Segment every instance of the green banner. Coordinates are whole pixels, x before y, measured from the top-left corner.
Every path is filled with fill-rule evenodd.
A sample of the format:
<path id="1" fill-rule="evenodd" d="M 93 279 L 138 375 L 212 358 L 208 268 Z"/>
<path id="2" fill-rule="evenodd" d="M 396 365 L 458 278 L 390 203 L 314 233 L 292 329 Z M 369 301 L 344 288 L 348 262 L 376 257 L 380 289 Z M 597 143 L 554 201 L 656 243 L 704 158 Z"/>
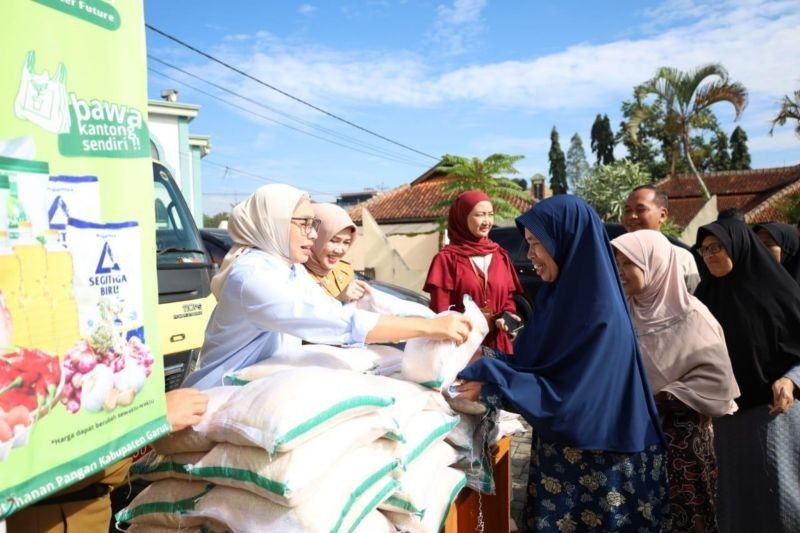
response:
<path id="1" fill-rule="evenodd" d="M 158 341 L 154 191 L 147 122 L 146 55 L 142 1 L 134 0 L 113 3 L 100 0 L 6 0 L 0 20 L 0 198 L 0 519 L 109 467 L 170 430 L 165 417 L 164 372 Z"/>

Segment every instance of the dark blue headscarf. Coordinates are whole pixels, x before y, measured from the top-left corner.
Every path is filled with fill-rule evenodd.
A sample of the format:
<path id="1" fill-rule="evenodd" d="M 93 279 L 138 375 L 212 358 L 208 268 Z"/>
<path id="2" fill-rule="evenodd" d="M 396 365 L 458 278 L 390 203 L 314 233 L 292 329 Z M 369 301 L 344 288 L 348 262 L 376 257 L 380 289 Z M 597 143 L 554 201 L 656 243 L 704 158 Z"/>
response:
<path id="1" fill-rule="evenodd" d="M 594 211 L 585 202 L 572 196 L 560 195 L 542 201 L 517 219 L 517 226 L 523 234 L 526 228 L 537 237 L 559 267 L 558 278 L 540 289 L 537 295 L 534 315 L 516 346 L 515 355 L 502 359 L 483 358 L 464 369 L 458 377 L 467 380 L 484 382 L 483 394 L 497 394 L 521 414 L 545 440 L 584 449 L 624 452 L 637 452 L 663 441 L 658 415 L 647 380 L 637 342 L 617 273 L 613 252 L 602 223 Z"/>

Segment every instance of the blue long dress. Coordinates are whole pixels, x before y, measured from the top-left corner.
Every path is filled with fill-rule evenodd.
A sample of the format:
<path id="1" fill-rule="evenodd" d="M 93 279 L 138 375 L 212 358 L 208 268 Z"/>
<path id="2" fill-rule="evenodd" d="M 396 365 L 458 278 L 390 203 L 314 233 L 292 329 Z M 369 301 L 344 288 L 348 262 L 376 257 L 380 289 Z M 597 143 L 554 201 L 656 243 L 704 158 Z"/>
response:
<path id="1" fill-rule="evenodd" d="M 519 229 L 534 234 L 560 268 L 558 278 L 538 291 L 533 318 L 517 344 L 514 356 L 485 357 L 464 369 L 459 378 L 483 382 L 481 395 L 486 403 L 502 405 L 523 415 L 537 433 L 531 448 L 531 466 L 524 523 L 519 525 L 527 531 L 577 531 L 590 530 L 659 531 L 668 529 L 669 505 L 663 435 L 616 270 L 613 252 L 601 221 L 589 206 L 573 196 L 561 195 L 542 201 L 516 220 Z"/>

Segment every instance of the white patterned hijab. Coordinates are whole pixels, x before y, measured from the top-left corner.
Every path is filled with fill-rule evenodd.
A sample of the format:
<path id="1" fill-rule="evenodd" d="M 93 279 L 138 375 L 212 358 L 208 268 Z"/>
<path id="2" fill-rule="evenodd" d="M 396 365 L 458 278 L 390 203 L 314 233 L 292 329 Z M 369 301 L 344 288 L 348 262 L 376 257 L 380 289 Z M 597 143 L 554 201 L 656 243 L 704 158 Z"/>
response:
<path id="1" fill-rule="evenodd" d="M 224 284 L 237 258 L 255 248 L 290 263 L 289 237 L 291 218 L 300 201 L 309 198 L 306 193 L 286 184 L 271 184 L 260 187 L 244 201 L 235 206 L 228 221 L 228 231 L 233 241 L 234 245 L 225 256 L 219 272 L 212 279 L 211 288 L 214 295 L 219 299 Z"/>

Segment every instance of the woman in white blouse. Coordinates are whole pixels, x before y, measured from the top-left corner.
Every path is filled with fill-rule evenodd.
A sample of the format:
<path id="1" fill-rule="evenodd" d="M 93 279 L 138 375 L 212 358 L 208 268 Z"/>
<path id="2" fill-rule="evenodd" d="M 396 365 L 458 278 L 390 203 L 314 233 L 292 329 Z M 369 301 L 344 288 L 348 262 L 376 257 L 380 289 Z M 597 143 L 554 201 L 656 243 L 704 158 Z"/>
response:
<path id="1" fill-rule="evenodd" d="M 342 305 L 328 296 L 301 266 L 310 258 L 318 224 L 310 200 L 305 193 L 288 185 L 276 184 L 261 187 L 246 200 L 235 207 L 229 220 L 228 230 L 235 244 L 226 256 L 221 269 L 212 281 L 212 290 L 219 301 L 207 327 L 200 357 L 194 369 L 184 381 L 183 386 L 204 389 L 220 385 L 225 374 L 251 365 L 280 352 L 300 346 L 303 340 L 314 343 L 342 345 L 368 343 L 393 342 L 420 336 L 464 342 L 471 328 L 469 321 L 459 314 L 429 319 L 424 318 L 384 316 Z"/>

